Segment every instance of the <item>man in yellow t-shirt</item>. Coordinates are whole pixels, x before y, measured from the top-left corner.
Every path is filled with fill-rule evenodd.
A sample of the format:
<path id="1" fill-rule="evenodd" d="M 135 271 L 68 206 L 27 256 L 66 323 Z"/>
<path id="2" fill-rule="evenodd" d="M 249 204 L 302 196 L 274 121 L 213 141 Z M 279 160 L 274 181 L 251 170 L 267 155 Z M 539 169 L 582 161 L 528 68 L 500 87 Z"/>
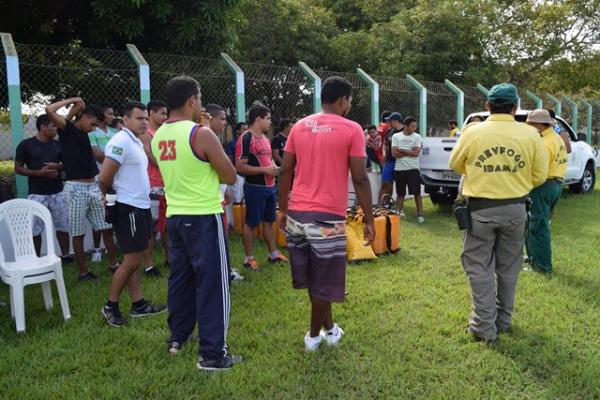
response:
<path id="1" fill-rule="evenodd" d="M 529 192 L 535 187 L 546 181 L 548 169 L 547 155 L 538 132 L 528 125 L 516 122 L 514 118 L 519 100 L 517 90 L 513 85 L 504 83 L 495 86 L 490 90 L 486 105 L 491 115 L 486 121 L 470 126 L 467 134 L 463 135 L 452 152 L 449 164 L 452 169 L 466 176 L 462 193 L 468 197 L 472 225 L 466 234 L 462 259 L 463 266 L 470 282 L 473 304 L 469 327 L 476 340 L 491 343 L 496 341 L 497 334 L 509 331 L 514 307 L 516 283 L 521 269 L 527 217 L 526 204 Z"/>
<path id="2" fill-rule="evenodd" d="M 551 233 L 549 227 L 549 222 L 552 211 L 558 202 L 562 192 L 562 180 L 566 171 L 568 159 L 567 150 L 564 142 L 560 136 L 552 129 L 556 122 L 547 110 L 538 109 L 529 113 L 526 122 L 539 131 L 548 154 L 548 178 L 543 184 L 533 189 L 530 194 L 532 202 L 531 216 L 526 246 L 530 264 L 535 271 L 550 274 L 552 270 Z"/>
<path id="3" fill-rule="evenodd" d="M 459 131 L 458 122 L 455 120 L 450 120 L 449 123 L 449 127 L 450 131 L 449 133 L 449 137 L 455 137 Z"/>

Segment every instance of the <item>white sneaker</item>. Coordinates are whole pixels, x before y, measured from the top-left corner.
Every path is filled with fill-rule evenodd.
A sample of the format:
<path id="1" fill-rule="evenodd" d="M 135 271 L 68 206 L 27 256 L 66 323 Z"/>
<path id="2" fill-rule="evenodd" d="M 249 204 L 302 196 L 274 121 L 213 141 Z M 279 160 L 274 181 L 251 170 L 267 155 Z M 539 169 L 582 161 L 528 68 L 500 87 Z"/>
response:
<path id="1" fill-rule="evenodd" d="M 326 342 L 329 346 L 334 346 L 338 345 L 339 342 L 344 334 L 344 331 L 339 327 L 337 323 L 335 323 L 333 327 L 330 331 L 322 331 L 322 333 Z"/>
<path id="2" fill-rule="evenodd" d="M 308 331 L 304 337 L 305 349 L 308 352 L 312 352 L 316 351 L 323 340 L 324 336 L 323 331 L 320 331 L 319 335 L 316 337 L 311 337 L 310 335 L 310 331 Z"/>
<path id="3" fill-rule="evenodd" d="M 230 272 L 230 276 L 232 281 L 234 282 L 238 282 L 244 280 L 244 276 L 242 276 L 238 269 L 232 268 Z"/>
<path id="4" fill-rule="evenodd" d="M 425 221 L 424 217 L 423 216 L 419 216 L 418 215 L 417 220 L 419 224 L 423 224 Z"/>
<path id="5" fill-rule="evenodd" d="M 100 250 L 93 250 L 91 258 L 91 262 L 97 263 L 102 261 L 102 251 Z"/>
<path id="6" fill-rule="evenodd" d="M 404 217 L 406 216 L 403 210 L 400 210 L 399 215 L 400 217 Z"/>

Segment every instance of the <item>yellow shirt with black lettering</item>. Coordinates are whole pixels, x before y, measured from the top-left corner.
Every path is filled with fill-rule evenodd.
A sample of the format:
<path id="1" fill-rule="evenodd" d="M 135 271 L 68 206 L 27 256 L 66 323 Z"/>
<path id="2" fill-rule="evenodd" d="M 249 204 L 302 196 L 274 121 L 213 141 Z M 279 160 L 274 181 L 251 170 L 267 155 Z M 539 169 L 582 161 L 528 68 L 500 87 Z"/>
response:
<path id="1" fill-rule="evenodd" d="M 568 157 L 566 147 L 563 140 L 552 127 L 550 127 L 541 132 L 542 138 L 546 149 L 548 153 L 549 163 L 548 178 L 557 178 L 562 179 L 566 172 L 568 161 Z"/>
<path id="2" fill-rule="evenodd" d="M 459 132 L 459 128 L 453 128 L 449 133 L 449 137 L 455 137 L 458 132 Z"/>
<path id="3" fill-rule="evenodd" d="M 548 169 L 548 156 L 539 133 L 533 127 L 517 122 L 511 114 L 492 114 L 486 121 L 469 126 L 468 134 L 461 137 L 451 154 L 449 164 L 450 168 L 466 176 L 463 191 L 464 196 L 491 199 L 506 199 L 522 197 L 528 194 L 532 188 L 542 184 L 547 179 Z"/>

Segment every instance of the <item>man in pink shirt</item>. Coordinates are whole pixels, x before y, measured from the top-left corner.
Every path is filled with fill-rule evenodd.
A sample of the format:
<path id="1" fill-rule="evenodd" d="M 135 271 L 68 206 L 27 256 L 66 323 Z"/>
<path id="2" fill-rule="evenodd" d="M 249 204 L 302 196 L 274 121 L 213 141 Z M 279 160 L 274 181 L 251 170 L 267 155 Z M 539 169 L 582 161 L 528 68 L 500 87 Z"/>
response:
<path id="1" fill-rule="evenodd" d="M 346 210 L 348 201 L 348 173 L 350 169 L 359 204 L 365 213 L 365 241 L 372 242 L 374 234 L 370 184 L 364 168 L 366 156 L 365 138 L 361 126 L 345 118 L 351 108 L 352 86 L 347 80 L 333 76 L 324 82 L 321 93 L 323 112 L 306 117 L 295 124 L 289 136 L 285 149 L 279 183 L 279 205 L 282 216 L 280 224 L 286 233 L 292 273 L 293 287 L 297 289 L 308 289 L 312 307 L 310 331 L 304 337 L 306 351 L 316 351 L 323 340 L 329 345 L 333 346 L 338 344 L 344 332 L 333 320 L 331 302 L 344 302 L 345 292 L 345 276 L 347 241 L 345 227 Z M 290 192 L 292 174 L 294 174 L 293 188 Z"/>
<path id="2" fill-rule="evenodd" d="M 145 274 L 149 276 L 159 276 L 160 272 L 153 264 L 152 254 L 155 246 L 157 233 L 160 233 L 161 238 L 161 242 L 165 256 L 165 265 L 169 266 L 168 247 L 168 238 L 166 226 L 166 199 L 164 193 L 164 183 L 156 162 L 151 150 L 151 141 L 155 133 L 168 118 L 168 112 L 167 105 L 160 101 L 153 100 L 149 102 L 147 106 L 149 115 L 149 120 L 146 134 L 139 136 L 144 146 L 144 150 L 148 158 L 148 173 L 151 189 L 153 231 L 148 248 L 144 252 Z"/>

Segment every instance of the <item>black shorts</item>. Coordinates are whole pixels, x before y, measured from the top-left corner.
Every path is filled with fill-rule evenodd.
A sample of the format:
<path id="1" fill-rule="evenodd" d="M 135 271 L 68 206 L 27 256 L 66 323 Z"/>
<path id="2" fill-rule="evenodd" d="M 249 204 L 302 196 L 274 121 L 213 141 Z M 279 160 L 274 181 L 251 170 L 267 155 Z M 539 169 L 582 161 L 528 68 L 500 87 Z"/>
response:
<path id="1" fill-rule="evenodd" d="M 409 194 L 414 195 L 420 194 L 421 190 L 421 180 L 420 173 L 418 169 L 411 169 L 413 170 L 398 171 L 394 171 L 394 178 L 396 185 L 396 192 L 398 196 L 406 196 L 406 188 L 408 185 L 408 190 Z"/>
<path id="2" fill-rule="evenodd" d="M 116 221 L 113 226 L 116 236 L 119 248 L 124 254 L 141 252 L 147 249 L 152 232 L 152 217 L 150 209 L 143 209 L 135 207 L 122 203 L 117 203 L 117 216 Z"/>

